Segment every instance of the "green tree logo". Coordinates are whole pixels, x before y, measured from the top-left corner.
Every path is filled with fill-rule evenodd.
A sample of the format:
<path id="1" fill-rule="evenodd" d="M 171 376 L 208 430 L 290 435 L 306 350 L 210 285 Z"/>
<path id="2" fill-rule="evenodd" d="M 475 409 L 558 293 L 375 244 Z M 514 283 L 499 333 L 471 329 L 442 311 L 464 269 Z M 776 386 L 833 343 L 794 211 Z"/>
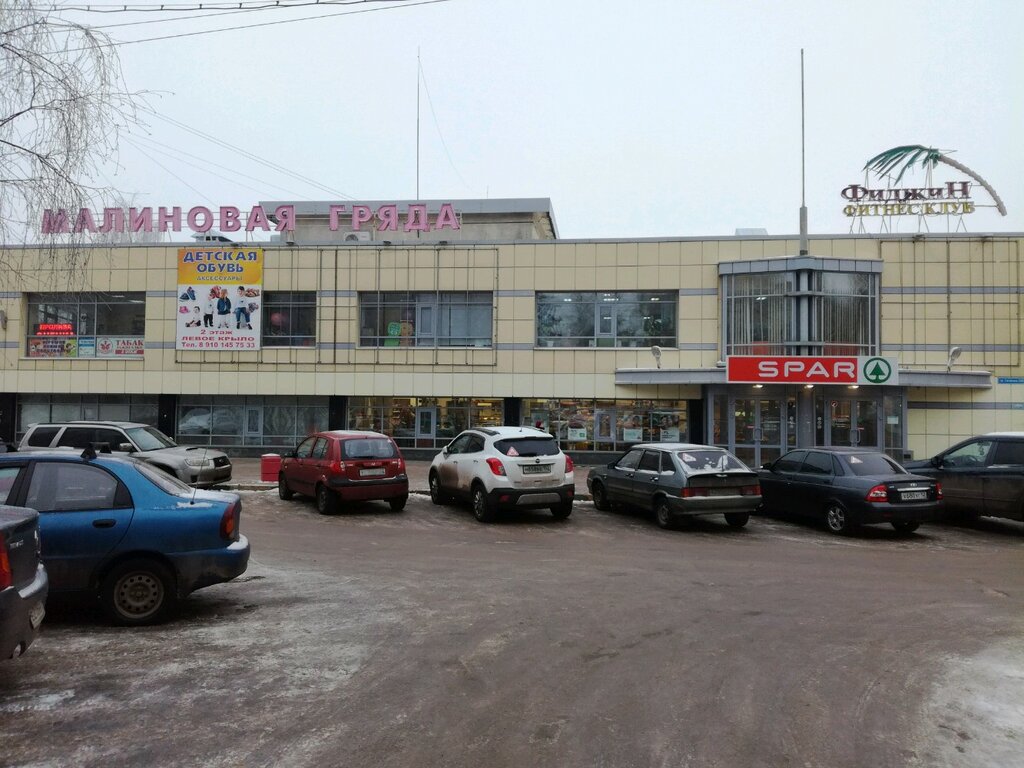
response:
<path id="1" fill-rule="evenodd" d="M 892 368 L 889 362 L 883 358 L 876 357 L 867 360 L 864 366 L 864 376 L 871 384 L 880 384 L 884 383 L 890 379 L 892 375 Z"/>

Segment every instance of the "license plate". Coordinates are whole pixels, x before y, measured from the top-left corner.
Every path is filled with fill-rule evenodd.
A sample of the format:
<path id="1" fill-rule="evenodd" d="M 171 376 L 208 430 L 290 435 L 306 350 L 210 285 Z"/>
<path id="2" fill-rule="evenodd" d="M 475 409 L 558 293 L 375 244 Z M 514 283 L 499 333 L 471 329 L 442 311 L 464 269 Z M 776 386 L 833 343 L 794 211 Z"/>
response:
<path id="1" fill-rule="evenodd" d="M 386 472 L 385 468 L 376 468 L 372 469 L 361 469 L 359 473 L 361 477 L 369 477 L 384 476 Z"/>
<path id="2" fill-rule="evenodd" d="M 522 465 L 521 470 L 523 474 L 545 474 L 549 472 L 551 465 Z"/>
<path id="3" fill-rule="evenodd" d="M 30 625 L 33 630 L 39 627 L 44 617 L 45 613 L 44 605 L 40 603 L 34 606 L 31 610 L 29 616 Z"/>
<path id="4" fill-rule="evenodd" d="M 732 496 L 738 494 L 737 489 L 726 487 L 719 488 L 715 487 L 708 489 L 708 496 Z"/>
<path id="5" fill-rule="evenodd" d="M 901 500 L 906 501 L 920 501 L 927 500 L 927 492 L 923 491 L 914 491 L 910 492 L 901 492 Z"/>

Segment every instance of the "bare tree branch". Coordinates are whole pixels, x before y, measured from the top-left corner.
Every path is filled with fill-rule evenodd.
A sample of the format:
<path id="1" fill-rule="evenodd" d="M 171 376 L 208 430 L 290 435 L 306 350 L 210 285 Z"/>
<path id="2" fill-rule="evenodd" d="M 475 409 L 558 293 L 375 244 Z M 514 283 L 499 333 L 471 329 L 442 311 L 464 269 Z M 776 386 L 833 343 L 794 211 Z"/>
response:
<path id="1" fill-rule="evenodd" d="M 53 270 L 73 275 L 84 267 L 88 249 L 82 247 L 91 239 L 89 233 L 41 233 L 42 211 L 65 209 L 73 221 L 80 208 L 100 208 L 115 192 L 97 180 L 101 166 L 116 154 L 120 133 L 137 122 L 136 105 L 139 95 L 126 91 L 118 57 L 104 33 L 56 17 L 44 7 L 34 6 L 31 0 L 0 0 L 0 217 L 0 274 L 16 265 L 13 246 L 41 243 L 44 258 Z"/>

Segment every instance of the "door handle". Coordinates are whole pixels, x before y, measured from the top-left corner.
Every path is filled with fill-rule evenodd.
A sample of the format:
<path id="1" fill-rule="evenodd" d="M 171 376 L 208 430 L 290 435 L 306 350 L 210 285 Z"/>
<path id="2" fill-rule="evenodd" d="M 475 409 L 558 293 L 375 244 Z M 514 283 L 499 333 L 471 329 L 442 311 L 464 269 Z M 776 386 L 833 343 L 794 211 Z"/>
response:
<path id="1" fill-rule="evenodd" d="M 112 519 L 97 519 L 92 522 L 93 527 L 100 528 L 113 528 L 116 524 L 116 520 Z"/>

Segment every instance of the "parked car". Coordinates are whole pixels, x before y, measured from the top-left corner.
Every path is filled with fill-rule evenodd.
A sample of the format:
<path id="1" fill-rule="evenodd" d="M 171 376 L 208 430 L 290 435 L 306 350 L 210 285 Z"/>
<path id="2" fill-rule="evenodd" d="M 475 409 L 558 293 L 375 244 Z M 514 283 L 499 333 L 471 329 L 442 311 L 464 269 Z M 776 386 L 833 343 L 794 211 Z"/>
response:
<path id="1" fill-rule="evenodd" d="M 42 557 L 49 576 L 51 592 L 77 593 L 97 598 L 113 621 L 126 625 L 154 623 L 170 615 L 178 600 L 203 587 L 228 581 L 245 572 L 250 554 L 249 541 L 239 532 L 241 501 L 237 494 L 192 488 L 143 461 L 85 450 L 81 455 L 63 451 L 0 453 L 0 484 L 11 483 L 6 502 L 38 510 Z"/>
<path id="2" fill-rule="evenodd" d="M 596 509 L 606 510 L 615 505 L 623 505 L 650 511 L 661 528 L 673 528 L 680 519 L 706 515 L 722 514 L 729 526 L 744 527 L 761 502 L 757 474 L 729 452 L 721 448 L 687 443 L 653 443 L 636 445 L 605 466 L 591 468 L 586 481 Z"/>
<path id="3" fill-rule="evenodd" d="M 131 456 L 147 462 L 186 483 L 200 487 L 209 487 L 231 481 L 232 465 L 227 455 L 221 451 L 201 446 L 180 446 L 156 428 L 142 423 L 103 421 L 72 421 L 31 425 L 20 442 L 18 451 L 42 450 L 55 448 L 73 450 L 80 453 L 84 449 L 106 444 L 113 453 Z"/>
<path id="4" fill-rule="evenodd" d="M 368 431 L 335 430 L 311 434 L 283 458 L 278 479 L 280 499 L 290 500 L 296 492 L 315 498 L 320 514 L 335 513 L 339 502 L 383 500 L 388 502 L 392 510 L 401 511 L 407 503 L 409 488 L 405 462 L 396 443 L 384 434 Z"/>
<path id="5" fill-rule="evenodd" d="M 964 440 L 928 460 L 907 462 L 905 466 L 913 472 L 942 481 L 947 514 L 963 517 L 983 515 L 1024 521 L 1024 432 L 995 432 Z"/>
<path id="6" fill-rule="evenodd" d="M 764 508 L 768 511 L 786 512 L 825 520 L 829 532 L 850 535 L 859 525 L 889 523 L 899 532 L 913 532 L 923 522 L 937 520 L 942 510 L 943 486 L 933 479 L 910 473 L 890 457 L 880 452 L 854 448 L 816 448 L 794 450 L 763 466 L 759 473 Z"/>
<path id="7" fill-rule="evenodd" d="M 502 510 L 538 508 L 547 507 L 557 519 L 566 519 L 571 515 L 575 491 L 574 466 L 571 458 L 561 451 L 556 440 L 549 433 L 530 427 L 497 426 L 475 428 L 463 431 L 434 458 L 428 471 L 428 480 L 432 502 L 442 505 L 454 497 L 470 500 L 474 515 L 480 522 L 493 522 Z"/>
<path id="8" fill-rule="evenodd" d="M 4 505 L 3 498 L 11 486 L 4 482 L 7 478 L 0 475 L 0 659 L 9 659 L 25 652 L 36 638 L 45 613 L 45 602 L 48 590 L 48 577 L 41 559 L 37 511 Z"/>

